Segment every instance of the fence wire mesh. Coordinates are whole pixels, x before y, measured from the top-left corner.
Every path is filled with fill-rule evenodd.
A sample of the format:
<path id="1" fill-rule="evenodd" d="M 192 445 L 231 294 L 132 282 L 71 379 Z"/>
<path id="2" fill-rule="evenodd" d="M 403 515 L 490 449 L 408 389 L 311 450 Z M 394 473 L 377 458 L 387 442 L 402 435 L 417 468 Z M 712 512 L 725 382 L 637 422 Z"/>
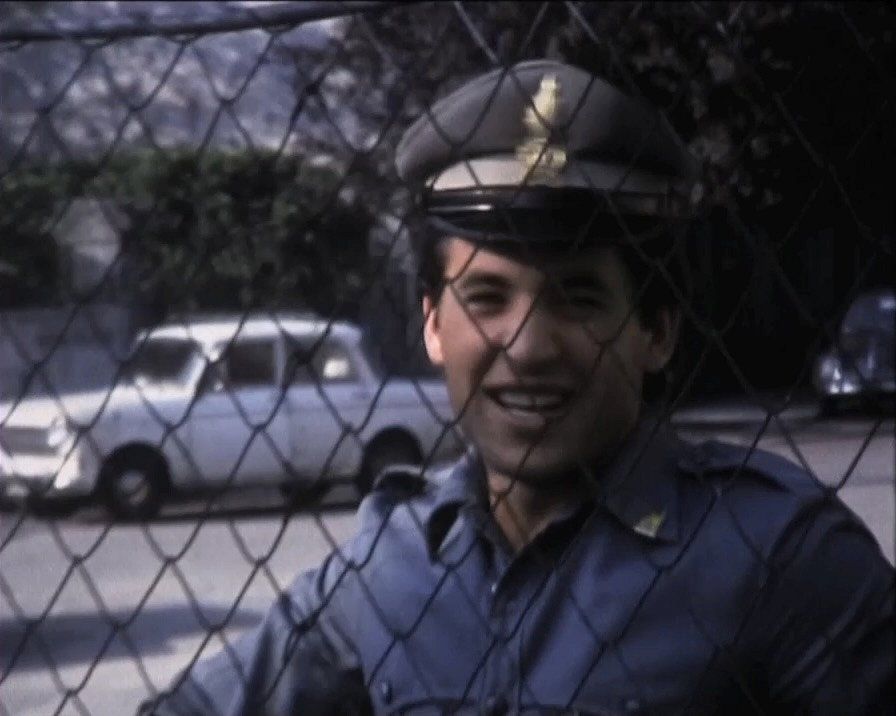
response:
<path id="1" fill-rule="evenodd" d="M 249 690 L 245 713 L 293 713 L 318 685 L 319 711 L 686 713 L 725 712 L 717 674 L 742 687 L 745 712 L 767 712 L 740 651 L 758 614 L 781 608 L 776 584 L 792 582 L 812 600 L 829 586 L 795 555 L 772 554 L 758 535 L 778 518 L 746 512 L 733 493 L 758 470 L 751 460 L 762 449 L 788 457 L 833 504 L 842 499 L 867 524 L 890 563 L 894 548 L 893 44 L 896 25 L 889 7 L 875 3 L 5 3 L 0 16 L 0 287 L 0 477 L 3 499 L 0 586 L 0 714 L 123 713 L 160 701 L 187 670 L 221 649 Z M 474 75 L 544 56 L 584 68 L 657 108 L 701 170 L 690 198 L 701 214 L 655 255 L 626 234 L 631 296 L 604 269 L 582 282 L 581 261 L 529 256 L 520 264 L 476 248 L 462 258 L 424 251 L 411 190 L 395 174 L 396 145 L 411 122 Z M 567 516 L 511 559 L 497 547 L 488 565 L 459 522 L 439 523 L 403 499 L 420 487 L 410 474 L 385 485 L 356 516 L 358 500 L 390 464 L 424 465 L 434 485 L 463 453 L 514 466 L 488 506 L 511 543 L 528 535 L 533 520 L 513 491 L 558 460 L 588 470 L 610 451 L 626 405 L 693 440 L 720 439 L 746 447 L 692 525 L 636 493 L 619 511 L 650 541 L 678 520 L 681 533 L 656 550 L 600 541 L 602 512 Z M 672 363 L 642 387 L 633 370 L 632 327 L 653 324 L 642 308 L 659 290 L 681 308 L 680 336 Z M 285 604 L 264 677 L 240 664 L 234 643 L 277 602 Z M 821 535 L 827 511 L 792 528 L 825 567 L 846 557 Z M 652 430 L 620 480 L 622 494 L 662 469 L 648 459 L 661 431 Z M 856 618 L 845 631 L 809 635 L 835 663 L 863 627 Z M 733 598 L 724 563 L 740 561 L 757 580 L 725 608 L 707 605 Z M 782 693 L 803 677 L 777 654 L 767 666 L 780 669 Z M 294 675 L 340 662 L 350 681 Z M 415 557 L 444 526 L 429 567 Z M 294 577 L 323 563 L 313 588 Z M 892 600 L 892 587 L 855 607 L 880 611 L 872 598 Z M 421 285 L 440 308 L 421 310 Z M 435 343 L 448 375 L 430 365 Z M 364 605 L 345 617 L 348 592 Z M 680 604 L 660 611 L 672 588 Z"/>

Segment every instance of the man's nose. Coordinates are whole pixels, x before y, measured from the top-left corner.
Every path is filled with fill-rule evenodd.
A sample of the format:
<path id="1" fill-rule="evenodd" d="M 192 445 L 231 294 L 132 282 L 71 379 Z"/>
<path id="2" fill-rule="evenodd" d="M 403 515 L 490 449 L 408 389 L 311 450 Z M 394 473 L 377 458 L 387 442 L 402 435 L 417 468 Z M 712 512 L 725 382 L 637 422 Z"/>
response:
<path id="1" fill-rule="evenodd" d="M 511 321 L 510 329 L 503 343 L 504 352 L 509 362 L 515 367 L 521 370 L 530 370 L 549 364 L 562 356 L 557 333 L 557 322 L 538 300 L 520 309 Z"/>

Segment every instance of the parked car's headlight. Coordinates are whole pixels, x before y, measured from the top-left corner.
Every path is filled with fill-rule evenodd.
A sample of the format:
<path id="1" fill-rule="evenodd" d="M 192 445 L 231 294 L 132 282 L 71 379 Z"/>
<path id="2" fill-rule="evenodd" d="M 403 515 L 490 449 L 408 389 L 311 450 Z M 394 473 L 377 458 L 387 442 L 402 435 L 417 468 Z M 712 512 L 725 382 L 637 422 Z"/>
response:
<path id="1" fill-rule="evenodd" d="M 820 381 L 825 386 L 838 381 L 842 378 L 842 374 L 840 362 L 836 356 L 828 354 L 820 358 L 817 368 L 817 375 Z"/>

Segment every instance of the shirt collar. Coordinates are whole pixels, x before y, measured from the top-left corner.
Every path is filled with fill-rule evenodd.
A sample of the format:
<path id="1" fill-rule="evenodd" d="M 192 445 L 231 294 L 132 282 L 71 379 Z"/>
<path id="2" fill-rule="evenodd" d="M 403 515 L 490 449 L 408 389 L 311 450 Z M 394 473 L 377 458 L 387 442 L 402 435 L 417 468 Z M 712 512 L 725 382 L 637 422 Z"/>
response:
<path id="1" fill-rule="evenodd" d="M 632 531 L 648 539 L 672 542 L 679 536 L 677 471 L 683 454 L 681 442 L 674 433 L 655 418 L 645 418 L 634 429 L 615 456 L 606 466 L 594 471 L 595 498 Z M 432 509 L 426 520 L 426 537 L 429 554 L 434 558 L 457 520 L 460 509 L 466 505 L 483 507 L 487 504 L 484 469 L 476 452 L 471 448 L 453 467 L 435 477 L 436 487 Z"/>
<path id="2" fill-rule="evenodd" d="M 627 527 L 643 537 L 668 542 L 676 541 L 679 534 L 678 486 L 677 475 L 684 452 L 682 441 L 656 418 L 645 418 L 631 433 L 613 459 L 606 467 L 595 472 L 596 498 Z"/>
<path id="3" fill-rule="evenodd" d="M 486 502 L 485 481 L 485 472 L 480 460 L 474 449 L 470 448 L 451 468 L 435 476 L 436 487 L 433 506 L 426 520 L 426 539 L 428 551 L 431 559 L 435 557 L 452 528 L 456 523 L 460 509 L 465 506 L 484 506 Z"/>

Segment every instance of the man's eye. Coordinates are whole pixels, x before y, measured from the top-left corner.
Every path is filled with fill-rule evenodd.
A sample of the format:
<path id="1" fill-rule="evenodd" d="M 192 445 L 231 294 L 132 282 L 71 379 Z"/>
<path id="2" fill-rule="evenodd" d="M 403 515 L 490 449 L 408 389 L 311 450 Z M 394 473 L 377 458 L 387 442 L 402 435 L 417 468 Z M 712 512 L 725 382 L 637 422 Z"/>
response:
<path id="1" fill-rule="evenodd" d="M 463 298 L 464 303 L 471 307 L 494 308 L 503 305 L 505 298 L 503 294 L 497 291 L 476 291 L 464 295 Z"/>
<path id="2" fill-rule="evenodd" d="M 569 291 L 560 293 L 559 300 L 560 305 L 565 308 L 579 311 L 586 310 L 596 310 L 604 307 L 605 303 L 604 297 L 599 293 L 591 291 Z"/>
<path id="3" fill-rule="evenodd" d="M 593 292 L 571 292 L 567 298 L 567 302 L 576 305 L 595 306 L 599 306 L 603 305 L 603 299 L 601 295 Z"/>

